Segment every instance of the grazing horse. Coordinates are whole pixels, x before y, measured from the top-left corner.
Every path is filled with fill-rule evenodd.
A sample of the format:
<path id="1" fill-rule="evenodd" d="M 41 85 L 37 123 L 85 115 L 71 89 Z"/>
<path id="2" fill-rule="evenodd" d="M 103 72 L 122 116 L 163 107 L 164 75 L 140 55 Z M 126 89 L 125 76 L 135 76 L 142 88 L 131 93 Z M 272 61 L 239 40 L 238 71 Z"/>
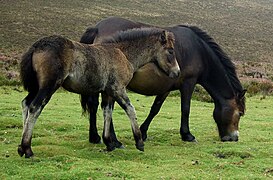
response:
<path id="1" fill-rule="evenodd" d="M 22 101 L 23 117 L 23 128 L 22 141 L 18 148 L 19 155 L 27 157 L 33 156 L 31 145 L 32 134 L 34 125 L 43 108 L 48 102 L 55 91 L 61 86 L 68 91 L 86 96 L 101 92 L 103 94 L 102 99 L 102 104 L 104 119 L 104 126 L 103 139 L 109 151 L 114 149 L 115 145 L 110 135 L 110 125 L 112 117 L 112 107 L 115 100 L 124 109 L 130 120 L 133 133 L 137 149 L 144 151 L 144 144 L 142 138 L 141 132 L 138 126 L 135 110 L 126 93 L 126 87 L 132 78 L 135 71 L 149 62 L 155 61 L 165 74 L 173 78 L 179 77 L 180 69 L 176 60 L 174 52 L 174 38 L 173 34 L 165 30 L 154 28 L 142 28 L 121 32 L 111 37 L 106 38 L 99 44 L 88 45 L 72 41 L 68 39 L 58 36 L 52 36 L 43 38 L 33 44 L 31 48 L 24 54 L 20 65 L 21 77 L 24 87 L 29 93 Z"/>
<path id="2" fill-rule="evenodd" d="M 183 69 L 179 78 L 175 80 L 168 78 L 155 63 L 148 63 L 135 72 L 134 76 L 128 86 L 129 89 L 140 94 L 147 95 L 156 95 L 155 99 L 148 116 L 140 128 L 144 141 L 147 137 L 147 130 L 152 120 L 158 113 L 169 92 L 173 90 L 179 90 L 181 95 L 181 123 L 180 132 L 182 140 L 186 141 L 195 142 L 195 138 L 191 133 L 189 127 L 189 123 L 190 103 L 193 91 L 196 84 L 200 84 L 210 95 L 213 99 L 215 106 L 213 116 L 218 128 L 219 134 L 222 141 L 238 141 L 239 133 L 238 129 L 240 117 L 244 115 L 245 111 L 245 92 L 237 76 L 234 65 L 230 59 L 217 43 L 205 32 L 199 28 L 194 26 L 177 25 L 175 26 L 162 28 L 172 32 L 175 36 L 175 53 L 180 69 Z M 88 28 L 81 38 L 81 42 L 89 44 L 98 41 L 105 36 L 108 36 L 116 32 L 133 28 L 150 27 L 153 25 L 144 24 L 139 22 L 134 22 L 123 18 L 115 17 L 110 17 L 101 21 L 94 27 Z M 96 115 L 98 104 L 98 95 L 83 98 L 82 105 L 88 107 L 90 115 L 90 123 L 89 140 L 92 144 L 100 142 L 100 137 L 97 132 L 96 123 Z M 112 138 L 115 139 L 117 147 L 122 145 L 116 138 L 113 125 L 111 125 Z"/>

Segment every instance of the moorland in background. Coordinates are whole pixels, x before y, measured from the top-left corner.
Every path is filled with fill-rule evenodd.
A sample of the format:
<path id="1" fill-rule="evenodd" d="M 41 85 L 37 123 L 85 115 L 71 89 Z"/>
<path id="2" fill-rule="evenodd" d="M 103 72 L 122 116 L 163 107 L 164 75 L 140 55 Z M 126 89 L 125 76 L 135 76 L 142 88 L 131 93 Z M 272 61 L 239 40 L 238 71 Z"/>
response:
<path id="1" fill-rule="evenodd" d="M 73 40 L 79 40 L 81 36 L 87 27 L 93 26 L 102 19 L 111 16 L 118 16 L 134 20 L 161 26 L 183 24 L 196 25 L 209 33 L 223 48 L 236 64 L 240 78 L 246 82 L 246 87 L 254 86 L 254 92 L 258 87 L 257 83 L 262 83 L 262 89 L 268 88 L 272 92 L 273 70 L 273 0 L 209 0 L 205 1 L 199 0 L 192 1 L 186 0 L 157 0 L 148 2 L 144 0 L 132 1 L 117 0 L 113 1 L 96 0 L 92 1 L 78 0 L 62 0 L 58 1 L 48 0 L 47 1 L 39 0 L 34 1 L 28 0 L 21 1 L 11 0 L 1 0 L 0 13 L 1 13 L 0 24 L 0 84 L 9 85 L 18 84 L 18 62 L 23 52 L 27 50 L 33 43 L 42 37 L 56 34 L 65 36 Z"/>

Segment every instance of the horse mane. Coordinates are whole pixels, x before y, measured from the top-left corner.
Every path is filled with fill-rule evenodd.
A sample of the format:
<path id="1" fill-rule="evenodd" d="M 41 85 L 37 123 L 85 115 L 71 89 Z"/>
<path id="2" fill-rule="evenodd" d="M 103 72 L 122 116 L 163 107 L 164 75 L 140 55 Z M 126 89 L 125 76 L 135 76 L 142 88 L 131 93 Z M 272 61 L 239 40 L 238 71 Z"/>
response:
<path id="1" fill-rule="evenodd" d="M 219 61 L 218 62 L 222 64 L 226 73 L 227 73 L 227 76 L 229 79 L 233 89 L 241 93 L 243 90 L 243 88 L 237 76 L 236 69 L 234 64 L 228 56 L 222 49 L 215 41 L 215 40 L 204 31 L 199 28 L 195 26 L 188 26 L 180 25 L 181 27 L 185 27 L 190 29 L 200 38 L 210 47 L 218 58 Z"/>
<path id="2" fill-rule="evenodd" d="M 158 28 L 148 28 L 144 27 L 146 28 L 135 28 L 123 31 L 120 31 L 111 36 L 106 37 L 101 40 L 101 43 L 118 43 L 122 42 L 131 41 L 138 39 L 144 38 L 155 35 L 159 35 L 165 30 Z M 167 37 L 170 38 L 172 37 Z"/>

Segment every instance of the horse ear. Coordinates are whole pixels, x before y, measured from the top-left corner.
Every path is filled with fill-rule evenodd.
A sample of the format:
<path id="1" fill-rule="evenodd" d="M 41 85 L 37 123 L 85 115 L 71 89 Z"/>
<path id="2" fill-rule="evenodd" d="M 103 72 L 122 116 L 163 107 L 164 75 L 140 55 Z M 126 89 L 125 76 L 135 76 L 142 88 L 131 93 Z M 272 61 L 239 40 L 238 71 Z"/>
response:
<path id="1" fill-rule="evenodd" d="M 163 31 L 162 32 L 160 36 L 160 41 L 162 45 L 166 44 L 167 42 L 167 34 L 165 30 Z"/>

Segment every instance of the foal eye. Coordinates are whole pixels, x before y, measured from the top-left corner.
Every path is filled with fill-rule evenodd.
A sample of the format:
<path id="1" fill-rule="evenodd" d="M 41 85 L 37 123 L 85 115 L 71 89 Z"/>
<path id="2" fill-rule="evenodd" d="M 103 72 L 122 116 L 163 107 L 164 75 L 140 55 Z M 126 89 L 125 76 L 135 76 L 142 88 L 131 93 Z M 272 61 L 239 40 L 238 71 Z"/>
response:
<path id="1" fill-rule="evenodd" d="M 239 112 L 239 116 L 243 116 L 245 114 L 243 112 Z"/>
<path id="2" fill-rule="evenodd" d="M 174 53 L 174 49 L 168 49 L 169 54 L 173 54 Z"/>

